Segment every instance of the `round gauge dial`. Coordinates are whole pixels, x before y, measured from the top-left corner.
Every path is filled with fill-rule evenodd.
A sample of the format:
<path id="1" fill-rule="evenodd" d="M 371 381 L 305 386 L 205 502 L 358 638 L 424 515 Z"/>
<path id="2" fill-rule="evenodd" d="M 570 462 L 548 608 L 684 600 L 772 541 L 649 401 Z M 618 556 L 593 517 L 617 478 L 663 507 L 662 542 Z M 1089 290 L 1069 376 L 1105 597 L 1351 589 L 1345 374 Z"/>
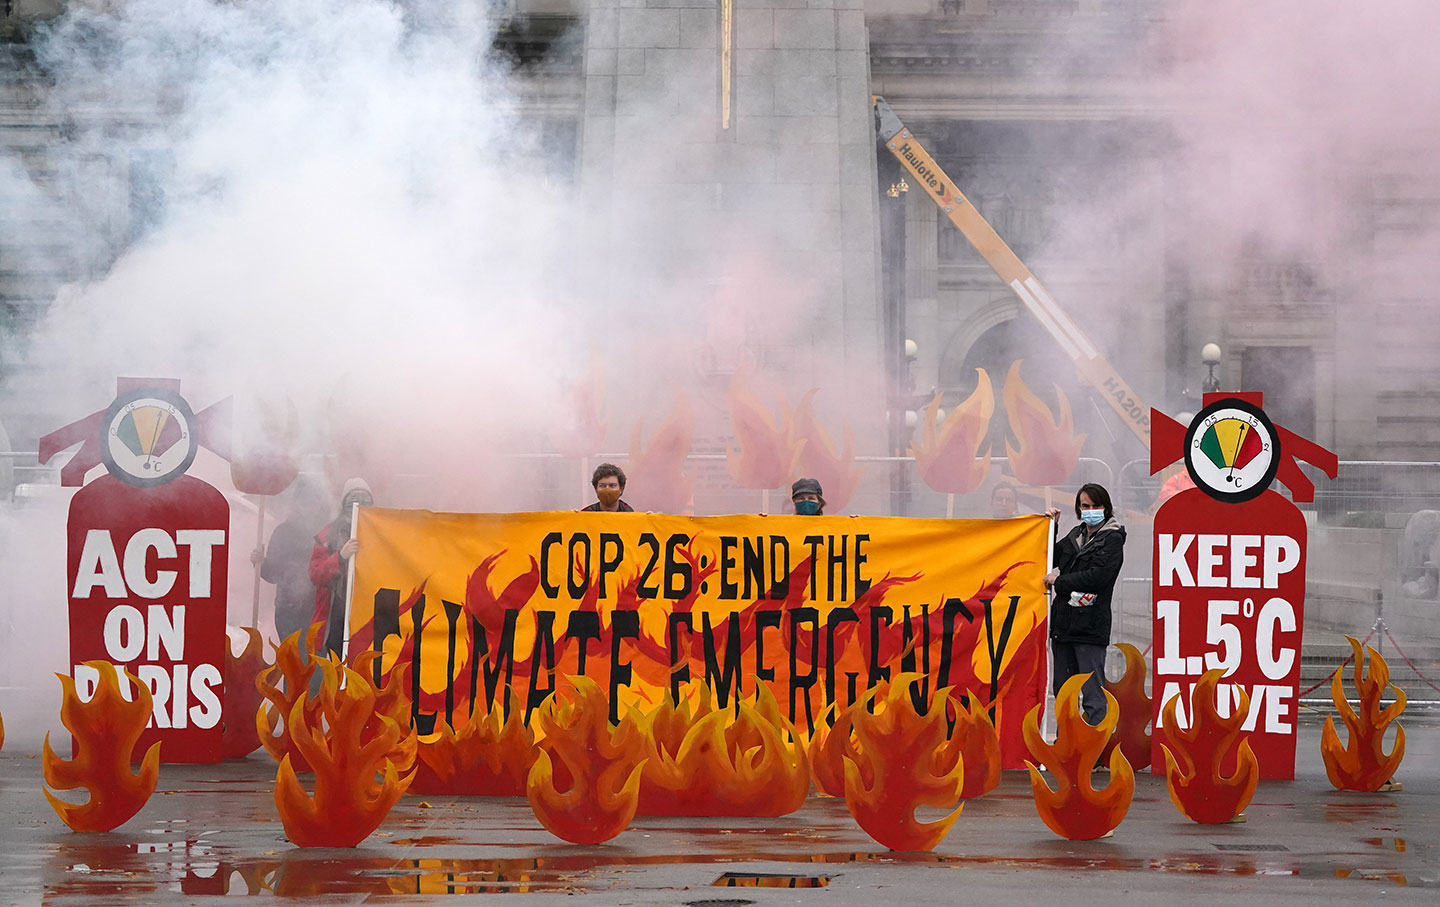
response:
<path id="1" fill-rule="evenodd" d="M 1185 438 L 1185 465 L 1197 486 L 1216 499 L 1229 502 L 1242 502 L 1257 497 L 1272 483 L 1279 465 L 1279 445 L 1273 424 L 1259 407 L 1238 398 L 1227 398 L 1205 407 L 1190 424 Z"/>

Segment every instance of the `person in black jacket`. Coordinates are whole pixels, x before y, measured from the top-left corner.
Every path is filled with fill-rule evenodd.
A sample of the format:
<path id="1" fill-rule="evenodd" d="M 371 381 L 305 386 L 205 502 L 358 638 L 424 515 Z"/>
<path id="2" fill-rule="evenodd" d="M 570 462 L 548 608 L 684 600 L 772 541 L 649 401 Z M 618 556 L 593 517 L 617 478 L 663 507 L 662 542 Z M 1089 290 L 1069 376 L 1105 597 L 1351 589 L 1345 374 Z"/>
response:
<path id="1" fill-rule="evenodd" d="M 1103 688 L 1105 659 L 1110 636 L 1112 595 L 1123 561 L 1125 529 L 1115 520 L 1110 496 L 1104 487 L 1094 483 L 1082 486 L 1076 495 L 1075 512 L 1081 523 L 1056 544 L 1054 552 L 1054 567 L 1044 580 L 1053 593 L 1049 628 L 1054 666 L 1054 690 L 1057 694 L 1066 680 L 1078 674 L 1091 674 L 1082 687 L 1081 701 L 1086 720 L 1094 726 L 1105 717 L 1107 706 Z"/>

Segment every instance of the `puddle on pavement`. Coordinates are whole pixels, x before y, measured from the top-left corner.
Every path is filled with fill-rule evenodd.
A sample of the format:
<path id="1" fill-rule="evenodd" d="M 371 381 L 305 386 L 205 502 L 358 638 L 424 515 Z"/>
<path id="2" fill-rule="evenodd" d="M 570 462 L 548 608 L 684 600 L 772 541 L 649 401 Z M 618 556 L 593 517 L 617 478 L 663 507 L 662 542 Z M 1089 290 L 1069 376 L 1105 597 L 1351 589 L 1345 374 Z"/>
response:
<path id="1" fill-rule="evenodd" d="M 749 874 L 729 872 L 723 874 L 712 883 L 712 887 L 742 887 L 795 889 L 800 888 L 819 888 L 828 886 L 831 877 L 827 876 L 779 874 Z"/>
<path id="2" fill-rule="evenodd" d="M 812 853 L 776 851 L 636 855 L 614 848 L 522 858 L 468 859 L 401 859 L 357 853 L 353 856 L 318 858 L 297 849 L 259 859 L 227 859 L 202 840 L 181 840 L 172 842 L 116 844 L 64 844 L 56 848 L 58 878 L 46 888 L 51 896 L 99 897 L 169 890 L 193 895 L 456 894 L 555 892 L 575 893 L 628 887 L 623 881 L 606 876 L 622 875 L 628 867 L 759 863 L 933 865 L 946 870 L 984 869 L 1148 872 L 1235 877 L 1272 876 L 1378 882 L 1415 887 L 1440 887 L 1440 879 L 1412 875 L 1393 865 L 1352 859 L 1343 862 L 1285 856 L 1261 857 L 1228 853 L 1179 854 L 1158 859 L 1102 853 L 1031 857 L 845 851 Z M 741 872 L 728 872 L 714 883 L 731 887 L 819 887 L 830 875 Z"/>

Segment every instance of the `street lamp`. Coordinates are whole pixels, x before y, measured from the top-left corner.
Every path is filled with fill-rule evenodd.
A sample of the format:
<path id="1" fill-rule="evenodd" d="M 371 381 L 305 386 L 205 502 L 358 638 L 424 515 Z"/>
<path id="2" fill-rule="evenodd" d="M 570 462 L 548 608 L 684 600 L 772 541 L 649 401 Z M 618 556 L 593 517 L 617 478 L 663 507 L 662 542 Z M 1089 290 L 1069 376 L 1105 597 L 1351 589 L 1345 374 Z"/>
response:
<path id="1" fill-rule="evenodd" d="M 1216 375 L 1215 370 L 1222 360 L 1222 351 L 1218 344 L 1211 342 L 1204 345 L 1201 352 L 1202 361 L 1207 367 L 1208 373 L 1203 385 L 1203 392 L 1208 393 L 1214 393 L 1220 391 L 1220 380 Z"/>

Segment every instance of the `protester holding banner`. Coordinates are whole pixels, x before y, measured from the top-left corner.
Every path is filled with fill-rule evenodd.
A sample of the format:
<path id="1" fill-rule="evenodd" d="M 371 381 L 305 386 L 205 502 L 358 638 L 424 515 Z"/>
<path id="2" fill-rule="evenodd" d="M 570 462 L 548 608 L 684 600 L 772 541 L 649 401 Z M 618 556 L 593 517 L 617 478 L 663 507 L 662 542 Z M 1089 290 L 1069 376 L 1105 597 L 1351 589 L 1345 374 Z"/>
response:
<path id="1" fill-rule="evenodd" d="M 596 468 L 592 476 L 592 485 L 598 501 L 582 509 L 582 512 L 633 512 L 633 508 L 621 499 L 626 485 L 626 475 L 619 467 L 609 463 L 604 463 Z"/>
<path id="2" fill-rule="evenodd" d="M 350 478 L 343 485 L 339 516 L 330 524 L 322 529 L 316 537 L 310 560 L 309 575 L 315 587 L 315 603 L 312 623 L 325 622 L 324 645 L 326 653 L 341 654 L 346 636 L 345 619 L 346 568 L 358 549 L 358 543 L 352 536 L 352 516 L 355 505 L 368 506 L 375 502 L 368 483 L 359 478 Z"/>
<path id="3" fill-rule="evenodd" d="M 1103 686 L 1105 658 L 1110 636 L 1112 595 L 1123 561 L 1125 530 L 1115 519 L 1109 494 L 1100 484 L 1083 484 L 1076 496 L 1075 515 L 1082 522 L 1057 543 L 1054 550 L 1054 567 L 1044 580 L 1053 593 L 1050 626 L 1054 667 L 1053 689 L 1057 694 L 1066 680 L 1078 674 L 1090 674 L 1082 689 L 1082 705 L 1087 721 L 1097 725 L 1105 716 L 1107 708 Z"/>
<path id="4" fill-rule="evenodd" d="M 315 536 L 324 524 L 329 507 L 324 494 L 316 483 L 302 479 L 292 488 L 289 515 L 272 533 L 266 547 L 256 549 L 252 554 L 252 562 L 259 565 L 261 579 L 276 586 L 274 601 L 274 624 L 280 641 L 306 628 L 315 608 L 315 588 L 309 576 L 309 564 L 313 551 Z"/>
<path id="5" fill-rule="evenodd" d="M 821 485 L 817 479 L 811 478 L 800 478 L 792 484 L 791 500 L 797 515 L 823 515 L 825 502 Z"/>

